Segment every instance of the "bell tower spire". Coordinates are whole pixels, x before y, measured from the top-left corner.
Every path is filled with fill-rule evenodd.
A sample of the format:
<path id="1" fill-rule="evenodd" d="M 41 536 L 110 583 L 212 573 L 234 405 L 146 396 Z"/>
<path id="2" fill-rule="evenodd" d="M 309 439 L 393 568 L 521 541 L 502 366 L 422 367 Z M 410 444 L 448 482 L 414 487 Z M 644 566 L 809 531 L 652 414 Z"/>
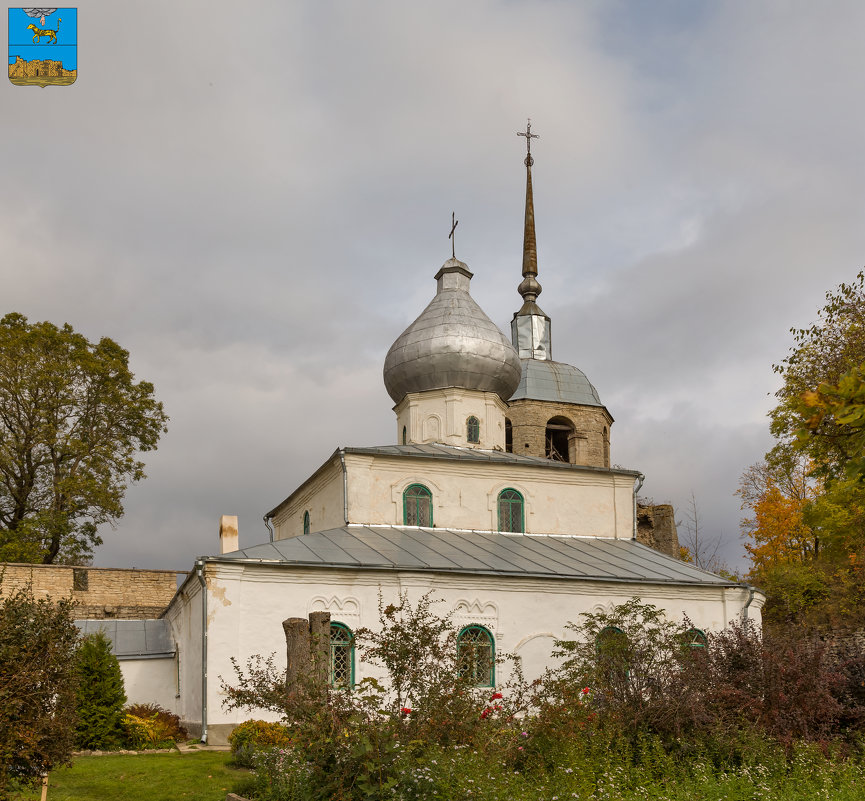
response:
<path id="1" fill-rule="evenodd" d="M 531 132 L 531 122 L 529 118 L 525 132 L 517 132 L 518 136 L 526 137 L 527 155 L 524 161 L 527 170 L 522 272 L 523 279 L 517 288 L 524 301 L 520 310 L 514 314 L 512 322 L 512 341 L 521 358 L 531 358 L 545 360 L 551 359 L 551 336 L 550 331 L 551 321 L 537 305 L 536 301 L 543 288 L 538 281 L 537 251 L 533 201 L 532 173 L 531 169 L 534 163 L 531 153 L 531 140 L 540 136 Z"/>

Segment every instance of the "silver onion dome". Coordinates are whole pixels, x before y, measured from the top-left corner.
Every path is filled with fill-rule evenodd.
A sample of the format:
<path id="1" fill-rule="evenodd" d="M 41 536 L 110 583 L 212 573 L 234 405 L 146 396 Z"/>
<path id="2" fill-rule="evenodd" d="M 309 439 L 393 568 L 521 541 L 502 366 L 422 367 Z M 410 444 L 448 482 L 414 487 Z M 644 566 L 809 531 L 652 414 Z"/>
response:
<path id="1" fill-rule="evenodd" d="M 455 387 L 497 393 L 504 401 L 511 396 L 519 384 L 521 372 L 520 359 L 515 349 L 469 294 L 469 285 L 472 274 L 463 262 L 451 257 L 436 274 L 437 294 L 416 320 L 393 343 L 386 357 L 383 371 L 385 387 L 395 403 L 399 403 L 406 394 L 439 388 Z"/>

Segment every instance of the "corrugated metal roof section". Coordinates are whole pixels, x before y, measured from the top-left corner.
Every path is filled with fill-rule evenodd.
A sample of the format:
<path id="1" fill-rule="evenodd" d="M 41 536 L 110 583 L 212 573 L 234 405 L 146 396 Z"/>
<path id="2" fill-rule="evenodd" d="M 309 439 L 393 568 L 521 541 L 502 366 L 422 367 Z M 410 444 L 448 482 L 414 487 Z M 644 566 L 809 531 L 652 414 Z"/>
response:
<path id="1" fill-rule="evenodd" d="M 603 406 L 596 389 L 581 370 L 571 365 L 547 360 L 523 359 L 520 383 L 509 400 L 527 399 L 595 406 Z"/>
<path id="2" fill-rule="evenodd" d="M 119 660 L 148 658 L 173 657 L 176 652 L 176 647 L 172 639 L 168 623 L 165 619 L 132 620 L 122 619 L 103 619 L 99 620 L 75 620 L 76 625 L 83 635 L 94 633 L 102 629 L 112 644 L 112 651 Z"/>
<path id="3" fill-rule="evenodd" d="M 663 554 L 632 540 L 552 535 L 525 535 L 407 527 L 350 525 L 250 547 L 225 555 L 210 557 L 210 561 L 245 561 L 322 567 L 446 572 L 481 575 L 513 576 L 635 582 L 731 586 L 735 583 Z"/>
<path id="4" fill-rule="evenodd" d="M 602 468 L 555 461 L 544 458 L 506 452 L 448 445 L 435 443 L 437 444 L 394 445 L 363 447 L 345 447 L 344 452 L 351 453 L 375 455 L 410 456 L 481 462 L 493 462 L 509 464 L 522 464 L 548 468 L 620 473 L 628 475 L 639 476 L 639 471 L 620 468 Z"/>

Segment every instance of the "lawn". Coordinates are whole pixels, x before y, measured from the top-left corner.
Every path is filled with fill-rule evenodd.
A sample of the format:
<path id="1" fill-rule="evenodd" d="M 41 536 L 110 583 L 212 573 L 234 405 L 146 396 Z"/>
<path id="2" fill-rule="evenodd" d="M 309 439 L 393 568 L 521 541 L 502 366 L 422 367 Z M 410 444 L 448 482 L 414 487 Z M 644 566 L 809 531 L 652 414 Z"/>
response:
<path id="1" fill-rule="evenodd" d="M 58 769 L 50 775 L 48 801 L 149 801 L 174 801 L 181 798 L 190 801 L 224 801 L 227 793 L 236 790 L 249 774 L 246 770 L 227 767 L 232 755 L 225 752 L 200 752 L 192 753 L 88 756 L 76 757 L 71 767 Z M 41 794 L 37 792 L 20 796 L 21 801 L 38 801 Z"/>

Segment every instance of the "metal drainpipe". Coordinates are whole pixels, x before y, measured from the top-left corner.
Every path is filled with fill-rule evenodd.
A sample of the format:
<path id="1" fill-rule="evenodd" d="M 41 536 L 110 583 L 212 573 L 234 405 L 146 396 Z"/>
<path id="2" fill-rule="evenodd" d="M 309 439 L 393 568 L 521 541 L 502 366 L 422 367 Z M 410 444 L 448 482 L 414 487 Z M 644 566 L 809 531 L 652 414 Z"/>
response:
<path id="1" fill-rule="evenodd" d="M 272 543 L 274 540 L 274 534 L 273 529 L 270 523 L 270 517 L 266 514 L 263 518 L 265 525 L 269 532 L 269 541 Z"/>
<path id="2" fill-rule="evenodd" d="M 202 607 L 202 631 L 201 648 L 202 670 L 202 722 L 201 741 L 206 744 L 207 742 L 207 600 L 206 583 L 203 575 L 204 565 L 204 560 L 200 559 L 195 562 L 196 568 L 196 572 L 201 588 L 202 599 L 201 603 Z"/>
<path id="3" fill-rule="evenodd" d="M 749 596 L 748 600 L 743 608 L 742 615 L 743 623 L 749 620 L 748 609 L 752 602 L 754 598 L 756 588 L 749 584 L 744 585 L 749 589 Z"/>
<path id="4" fill-rule="evenodd" d="M 645 477 L 641 472 L 637 478 L 633 493 L 633 531 L 632 540 L 637 541 L 637 495 L 643 484 Z"/>
<path id="5" fill-rule="evenodd" d="M 344 455 L 344 449 L 340 447 L 339 452 L 341 465 L 343 473 L 344 508 L 344 516 L 345 524 L 349 525 L 347 510 L 347 473 Z"/>

